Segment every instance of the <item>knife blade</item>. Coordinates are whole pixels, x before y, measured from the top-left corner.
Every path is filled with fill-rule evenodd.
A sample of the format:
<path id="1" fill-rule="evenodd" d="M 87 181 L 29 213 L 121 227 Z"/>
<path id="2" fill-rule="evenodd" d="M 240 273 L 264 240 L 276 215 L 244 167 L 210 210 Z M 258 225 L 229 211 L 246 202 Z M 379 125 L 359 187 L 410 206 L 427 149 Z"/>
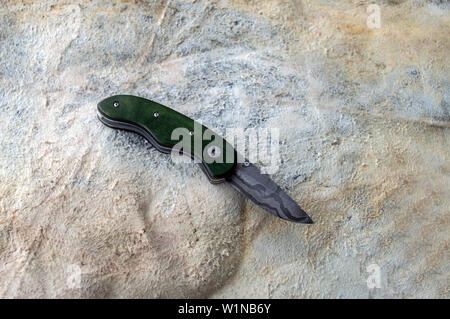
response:
<path id="1" fill-rule="evenodd" d="M 199 160 L 199 164 L 211 183 L 215 184 L 225 182 L 229 182 L 233 188 L 270 213 L 282 219 L 297 223 L 313 224 L 312 220 L 299 206 L 293 199 L 265 174 L 262 174 L 258 168 L 247 160 L 242 160 L 241 155 L 237 153 L 231 145 L 222 138 L 215 135 L 214 143 L 207 140 L 202 140 L 200 149 L 195 147 L 194 143 L 184 144 L 181 152 Z M 179 137 L 174 139 L 172 132 L 179 128 L 185 129 L 191 135 L 202 135 L 210 129 L 202 125 L 200 133 L 196 129 L 196 125 L 200 125 L 188 117 L 172 109 L 153 101 L 132 95 L 115 95 L 102 100 L 97 106 L 97 115 L 100 121 L 108 127 L 130 131 L 139 134 L 145 138 L 160 152 L 169 153 L 173 151 L 180 141 Z M 223 158 L 232 159 L 224 162 L 213 158 L 216 150 Z"/>
<path id="2" fill-rule="evenodd" d="M 294 200 L 290 197 L 274 182 L 266 174 L 262 174 L 256 166 L 246 161 L 243 163 L 238 163 L 233 173 L 227 177 L 227 181 L 230 182 L 231 186 L 250 199 L 250 200 L 270 213 L 276 216 L 286 220 L 299 223 L 312 224 L 313 222 L 311 218 L 304 212 Z"/>

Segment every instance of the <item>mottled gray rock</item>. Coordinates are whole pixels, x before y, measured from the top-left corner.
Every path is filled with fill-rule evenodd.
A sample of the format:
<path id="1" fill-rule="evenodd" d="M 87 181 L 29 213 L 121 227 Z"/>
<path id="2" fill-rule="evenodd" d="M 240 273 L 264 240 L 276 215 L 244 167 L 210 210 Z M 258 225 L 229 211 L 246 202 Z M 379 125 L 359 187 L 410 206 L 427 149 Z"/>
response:
<path id="1" fill-rule="evenodd" d="M 74 6 L 57 1 L 37 2 L 6 1 L 0 10 L 0 114 L 3 125 L 0 135 L 0 297 L 449 297 L 450 117 L 449 41 L 446 32 L 450 26 L 447 4 L 437 1 L 380 1 L 381 28 L 368 29 L 366 4 L 343 1 L 175 1 L 124 1 L 113 4 L 102 1 L 81 1 Z M 286 189 L 317 222 L 311 226 L 292 224 L 273 217 L 240 196 L 228 185 L 211 185 L 197 166 L 171 163 L 170 158 L 149 147 L 143 138 L 104 127 L 96 118 L 96 103 L 104 97 L 120 93 L 135 94 L 162 102 L 220 131 L 229 128 L 280 128 L 281 167 L 272 178 Z M 367 288 L 368 265 L 379 265 L 381 288 Z"/>

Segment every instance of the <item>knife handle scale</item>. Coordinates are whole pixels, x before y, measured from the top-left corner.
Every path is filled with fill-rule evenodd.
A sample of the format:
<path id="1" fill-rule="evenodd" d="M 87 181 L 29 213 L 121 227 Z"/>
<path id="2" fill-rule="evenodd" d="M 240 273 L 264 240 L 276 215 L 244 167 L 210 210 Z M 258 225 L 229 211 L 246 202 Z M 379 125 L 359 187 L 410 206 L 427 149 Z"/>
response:
<path id="1" fill-rule="evenodd" d="M 223 182 L 236 166 L 237 158 L 236 152 L 232 146 L 222 138 L 207 128 L 188 117 L 170 108 L 150 100 L 130 95 L 117 95 L 106 98 L 98 104 L 98 111 L 100 120 L 110 127 L 132 131 L 145 137 L 155 148 L 164 153 L 178 152 L 188 155 L 199 163 L 212 184 Z"/>

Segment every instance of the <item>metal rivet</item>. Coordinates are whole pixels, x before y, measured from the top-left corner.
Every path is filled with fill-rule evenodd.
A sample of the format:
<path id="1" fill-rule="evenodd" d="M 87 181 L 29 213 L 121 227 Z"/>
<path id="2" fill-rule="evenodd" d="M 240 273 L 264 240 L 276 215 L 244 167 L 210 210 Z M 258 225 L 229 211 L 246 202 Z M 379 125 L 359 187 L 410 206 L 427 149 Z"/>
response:
<path id="1" fill-rule="evenodd" d="M 219 147 L 212 145 L 214 146 L 209 147 L 207 151 L 209 156 L 212 158 L 215 158 L 220 156 L 221 154 L 221 149 Z"/>
<path id="2" fill-rule="evenodd" d="M 189 131 L 189 135 L 193 136 L 194 134 L 194 132 L 193 131 Z"/>
<path id="3" fill-rule="evenodd" d="M 159 117 L 159 113 L 157 112 L 155 112 L 154 115 L 155 118 Z"/>
<path id="4" fill-rule="evenodd" d="M 119 108 L 119 104 L 120 105 L 118 101 L 114 101 L 113 104 L 113 106 L 117 108 L 118 106 Z"/>
<path id="5" fill-rule="evenodd" d="M 250 165 L 249 161 L 244 161 L 243 165 L 244 164 L 245 167 L 246 165 L 248 167 Z"/>

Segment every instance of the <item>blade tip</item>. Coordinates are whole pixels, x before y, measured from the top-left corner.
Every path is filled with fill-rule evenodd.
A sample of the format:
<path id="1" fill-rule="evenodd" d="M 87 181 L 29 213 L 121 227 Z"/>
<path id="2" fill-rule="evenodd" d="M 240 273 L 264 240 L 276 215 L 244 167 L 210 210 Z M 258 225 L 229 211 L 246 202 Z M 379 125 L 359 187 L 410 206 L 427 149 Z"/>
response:
<path id="1" fill-rule="evenodd" d="M 307 215 L 306 214 L 304 221 L 303 219 L 302 223 L 307 224 L 314 224 L 314 221 Z"/>

